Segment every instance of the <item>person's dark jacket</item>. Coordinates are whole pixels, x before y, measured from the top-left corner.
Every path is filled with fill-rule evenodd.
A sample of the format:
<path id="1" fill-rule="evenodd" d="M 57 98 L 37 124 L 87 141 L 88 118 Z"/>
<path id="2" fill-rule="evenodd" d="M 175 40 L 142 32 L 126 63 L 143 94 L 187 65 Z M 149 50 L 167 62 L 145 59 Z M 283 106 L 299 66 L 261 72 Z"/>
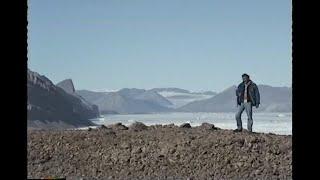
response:
<path id="1" fill-rule="evenodd" d="M 254 106 L 259 105 L 260 103 L 260 94 L 257 85 L 251 81 L 251 84 L 249 85 L 247 90 L 248 96 L 247 96 L 249 100 L 252 104 Z M 244 101 L 245 83 L 243 82 L 239 84 L 236 91 L 237 100 L 237 104 L 240 105 L 241 105 L 242 101 L 243 103 Z M 240 92 L 240 97 L 239 95 Z"/>

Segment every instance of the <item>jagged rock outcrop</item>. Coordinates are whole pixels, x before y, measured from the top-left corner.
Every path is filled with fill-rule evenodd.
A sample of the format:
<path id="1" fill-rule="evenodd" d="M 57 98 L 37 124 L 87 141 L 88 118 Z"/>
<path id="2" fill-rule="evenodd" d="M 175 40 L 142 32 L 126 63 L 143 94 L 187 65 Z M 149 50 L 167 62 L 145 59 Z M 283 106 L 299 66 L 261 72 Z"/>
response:
<path id="1" fill-rule="evenodd" d="M 72 79 L 68 79 L 64 80 L 56 84 L 56 85 L 64 90 L 68 93 L 71 94 L 75 93 L 75 89 L 74 85 L 72 81 Z"/>
<path id="2" fill-rule="evenodd" d="M 55 128 L 67 128 L 94 125 L 89 119 L 94 118 L 98 116 L 96 106 L 90 106 L 82 101 L 84 100 L 78 98 L 78 97 L 68 93 L 60 87 L 56 86 L 47 78 L 39 74 L 28 69 L 27 77 L 28 97 L 28 103 L 27 107 L 28 111 L 28 128 Z"/>
<path id="3" fill-rule="evenodd" d="M 66 92 L 81 100 L 82 105 L 88 109 L 91 109 L 95 114 L 99 115 L 99 109 L 97 105 L 92 104 L 86 100 L 81 96 L 76 93 L 75 88 L 75 87 L 72 80 L 71 79 L 67 79 L 57 83 L 56 87 L 57 86 L 61 88 Z"/>

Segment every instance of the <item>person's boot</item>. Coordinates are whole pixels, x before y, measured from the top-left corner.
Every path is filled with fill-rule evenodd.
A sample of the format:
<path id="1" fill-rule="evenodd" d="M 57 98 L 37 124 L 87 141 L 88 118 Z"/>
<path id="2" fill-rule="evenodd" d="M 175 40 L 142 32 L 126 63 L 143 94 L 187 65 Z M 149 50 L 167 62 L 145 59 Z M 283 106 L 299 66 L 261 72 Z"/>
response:
<path id="1" fill-rule="evenodd" d="M 234 132 L 242 132 L 242 129 L 236 129 L 234 130 L 232 131 Z"/>

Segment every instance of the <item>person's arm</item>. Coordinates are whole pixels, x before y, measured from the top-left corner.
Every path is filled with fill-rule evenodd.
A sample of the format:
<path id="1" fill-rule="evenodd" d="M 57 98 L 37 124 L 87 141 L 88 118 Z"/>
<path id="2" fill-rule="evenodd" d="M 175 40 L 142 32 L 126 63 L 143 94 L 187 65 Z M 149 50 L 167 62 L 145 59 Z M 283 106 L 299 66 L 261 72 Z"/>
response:
<path id="1" fill-rule="evenodd" d="M 260 104 L 260 95 L 259 90 L 257 85 L 255 85 L 255 89 L 254 93 L 255 91 L 256 103 L 256 107 L 258 108 Z"/>
<path id="2" fill-rule="evenodd" d="M 236 92 L 236 96 L 241 96 L 240 88 L 241 84 L 240 83 L 237 87 Z"/>
<path id="3" fill-rule="evenodd" d="M 239 105 L 240 91 L 239 86 L 241 85 L 239 85 L 236 90 L 236 100 L 237 108 Z"/>
<path id="4" fill-rule="evenodd" d="M 236 96 L 239 96 L 239 87 L 237 87 L 236 92 Z"/>

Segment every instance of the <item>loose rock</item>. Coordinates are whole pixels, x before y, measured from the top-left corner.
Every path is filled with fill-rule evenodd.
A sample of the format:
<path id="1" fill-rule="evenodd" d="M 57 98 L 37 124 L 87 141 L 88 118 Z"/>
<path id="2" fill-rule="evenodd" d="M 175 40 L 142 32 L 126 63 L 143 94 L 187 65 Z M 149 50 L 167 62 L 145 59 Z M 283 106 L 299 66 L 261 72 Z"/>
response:
<path id="1" fill-rule="evenodd" d="M 234 133 L 229 130 L 205 131 L 200 127 L 192 127 L 186 124 L 186 130 L 174 125 L 148 126 L 146 130 L 144 125 L 138 124 L 139 131 L 126 131 L 127 127 L 119 123 L 106 127 L 97 128 L 102 130 L 90 130 L 60 131 L 50 130 L 46 131 L 28 130 L 27 140 L 28 178 L 65 177 L 69 179 L 77 179 L 90 177 L 90 179 L 141 179 L 187 179 L 192 177 L 196 179 L 292 179 L 292 136 L 265 134 Z M 207 124 L 202 127 L 213 127 Z M 116 134 L 109 133 L 108 127 L 110 131 Z"/>
<path id="2" fill-rule="evenodd" d="M 191 125 L 188 123 L 183 123 L 183 124 L 179 126 L 182 128 L 191 128 Z"/>

